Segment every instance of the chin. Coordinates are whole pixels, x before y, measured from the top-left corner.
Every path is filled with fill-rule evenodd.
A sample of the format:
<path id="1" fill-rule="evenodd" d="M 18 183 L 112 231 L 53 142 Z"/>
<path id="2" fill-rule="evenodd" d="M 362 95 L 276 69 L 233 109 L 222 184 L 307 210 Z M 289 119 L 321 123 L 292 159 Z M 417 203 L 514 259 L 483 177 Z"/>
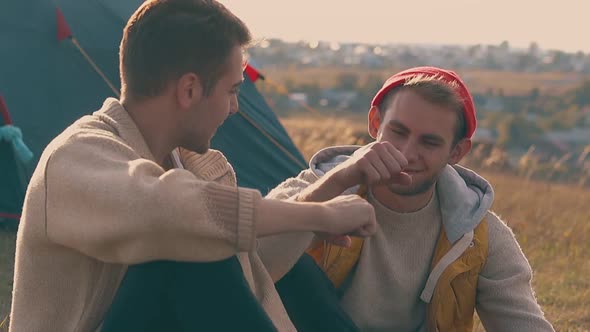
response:
<path id="1" fill-rule="evenodd" d="M 199 154 L 204 154 L 208 152 L 210 148 L 209 146 L 200 146 L 202 147 L 198 147 L 193 150 L 195 152 Z"/>
<path id="2" fill-rule="evenodd" d="M 208 142 L 205 144 L 191 144 L 183 147 L 190 151 L 192 151 L 199 154 L 204 154 L 209 151 L 210 147 L 210 143 Z"/>
<path id="3" fill-rule="evenodd" d="M 434 182 L 430 181 L 426 181 L 419 183 L 414 183 L 408 186 L 402 185 L 389 185 L 389 190 L 393 193 L 402 196 L 412 196 L 422 194 L 430 190 L 434 186 Z"/>

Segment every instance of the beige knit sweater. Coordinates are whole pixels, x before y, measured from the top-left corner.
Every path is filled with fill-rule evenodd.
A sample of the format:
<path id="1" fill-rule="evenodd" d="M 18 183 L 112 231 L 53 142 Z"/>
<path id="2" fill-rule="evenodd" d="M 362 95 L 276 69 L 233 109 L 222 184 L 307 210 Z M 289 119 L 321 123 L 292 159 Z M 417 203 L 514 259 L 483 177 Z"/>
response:
<path id="1" fill-rule="evenodd" d="M 236 187 L 233 170 L 221 153 L 213 150 L 203 155 L 182 151 L 181 160 L 186 170 L 177 169 L 166 171 L 156 163 L 137 127 L 117 99 L 107 99 L 101 110 L 78 121 L 62 133 L 46 148 L 32 177 L 27 193 L 17 240 L 13 298 L 10 331 L 93 331 L 98 329 L 126 271 L 127 265 L 155 260 L 197 261 L 201 262 L 219 260 L 238 254 L 245 276 L 255 295 L 280 331 L 295 331 L 274 287 L 273 281 L 256 253 L 256 211 L 260 197 L 258 191 Z"/>

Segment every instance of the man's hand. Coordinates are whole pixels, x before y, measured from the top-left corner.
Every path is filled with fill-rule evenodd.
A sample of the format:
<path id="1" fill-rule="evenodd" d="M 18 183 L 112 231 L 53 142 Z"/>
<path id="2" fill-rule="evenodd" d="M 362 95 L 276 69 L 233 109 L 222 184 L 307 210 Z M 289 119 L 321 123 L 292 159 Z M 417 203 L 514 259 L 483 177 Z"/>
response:
<path id="1" fill-rule="evenodd" d="M 322 202 L 333 198 L 341 194 L 347 189 L 362 184 L 369 186 L 376 184 L 399 184 L 410 185 L 412 180 L 411 176 L 402 170 L 408 166 L 407 158 L 391 144 L 387 142 L 374 142 L 361 148 L 350 158 L 330 171 L 317 181 L 305 189 L 298 195 L 297 200 L 304 202 Z"/>
<path id="2" fill-rule="evenodd" d="M 407 185 L 411 184 L 412 179 L 408 174 L 402 171 L 407 167 L 408 163 L 407 159 L 390 142 L 374 142 L 361 148 L 349 159 L 325 175 L 332 178 L 335 184 L 345 189 L 361 184 L 369 186 L 376 184 L 400 184 Z"/>
<path id="3" fill-rule="evenodd" d="M 376 230 L 376 219 L 374 209 L 367 201 L 356 195 L 343 195 L 322 203 L 325 209 L 325 216 L 323 219 L 325 228 L 321 229 L 321 232 L 336 236 L 341 235 L 350 235 L 362 237 L 366 237 L 372 235 Z"/>
<path id="4" fill-rule="evenodd" d="M 356 195 L 344 195 L 321 203 L 305 202 L 292 202 L 269 199 L 261 199 L 257 211 L 257 225 L 258 236 L 265 236 L 287 232 L 309 231 L 317 233 L 332 235 L 352 235 L 364 237 L 372 235 L 376 229 L 376 221 L 374 209 L 367 201 Z"/>

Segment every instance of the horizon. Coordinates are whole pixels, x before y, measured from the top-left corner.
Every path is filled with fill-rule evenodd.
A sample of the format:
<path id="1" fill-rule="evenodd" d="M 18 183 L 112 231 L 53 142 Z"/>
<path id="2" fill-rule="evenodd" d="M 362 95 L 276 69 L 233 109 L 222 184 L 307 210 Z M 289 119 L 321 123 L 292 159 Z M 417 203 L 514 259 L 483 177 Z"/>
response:
<path id="1" fill-rule="evenodd" d="M 311 0 L 288 1 L 264 0 L 220 0 L 226 7 L 243 20 L 250 29 L 255 40 L 280 39 L 291 42 L 304 41 L 321 41 L 346 43 L 435 45 L 497 45 L 507 40 L 511 48 L 526 49 L 534 42 L 543 50 L 558 50 L 570 53 L 579 52 L 590 53 L 590 42 L 584 40 L 586 13 L 590 12 L 590 3 L 583 0 L 563 0 L 559 2 L 541 2 L 533 0 L 521 0 L 515 3 L 508 0 L 499 0 L 492 2 L 481 0 L 466 0 L 428 1 L 429 12 L 422 10 L 424 3 L 412 2 L 397 2 L 385 0 L 365 0 L 361 6 L 356 2 L 343 2 L 332 0 L 315 1 Z M 399 12 L 421 14 L 420 18 L 410 15 L 400 15 Z M 391 29 L 383 29 L 389 21 L 395 20 Z"/>

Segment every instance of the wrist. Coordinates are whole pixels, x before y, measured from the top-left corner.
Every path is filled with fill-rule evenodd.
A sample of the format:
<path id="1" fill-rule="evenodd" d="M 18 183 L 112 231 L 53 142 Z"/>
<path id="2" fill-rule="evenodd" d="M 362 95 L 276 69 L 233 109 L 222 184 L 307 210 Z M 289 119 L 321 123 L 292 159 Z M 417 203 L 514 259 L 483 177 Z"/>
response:
<path id="1" fill-rule="evenodd" d="M 330 209 L 327 205 L 320 203 L 312 203 L 313 207 L 313 216 L 308 219 L 312 224 L 308 225 L 310 231 L 318 233 L 326 233 L 330 231 L 330 225 L 329 221 L 332 218 Z"/>
<path id="2" fill-rule="evenodd" d="M 354 181 L 351 181 L 350 176 L 346 175 L 345 169 L 340 169 L 333 172 L 326 174 L 325 181 L 326 185 L 334 189 L 334 191 L 338 191 L 338 194 L 355 185 Z"/>

